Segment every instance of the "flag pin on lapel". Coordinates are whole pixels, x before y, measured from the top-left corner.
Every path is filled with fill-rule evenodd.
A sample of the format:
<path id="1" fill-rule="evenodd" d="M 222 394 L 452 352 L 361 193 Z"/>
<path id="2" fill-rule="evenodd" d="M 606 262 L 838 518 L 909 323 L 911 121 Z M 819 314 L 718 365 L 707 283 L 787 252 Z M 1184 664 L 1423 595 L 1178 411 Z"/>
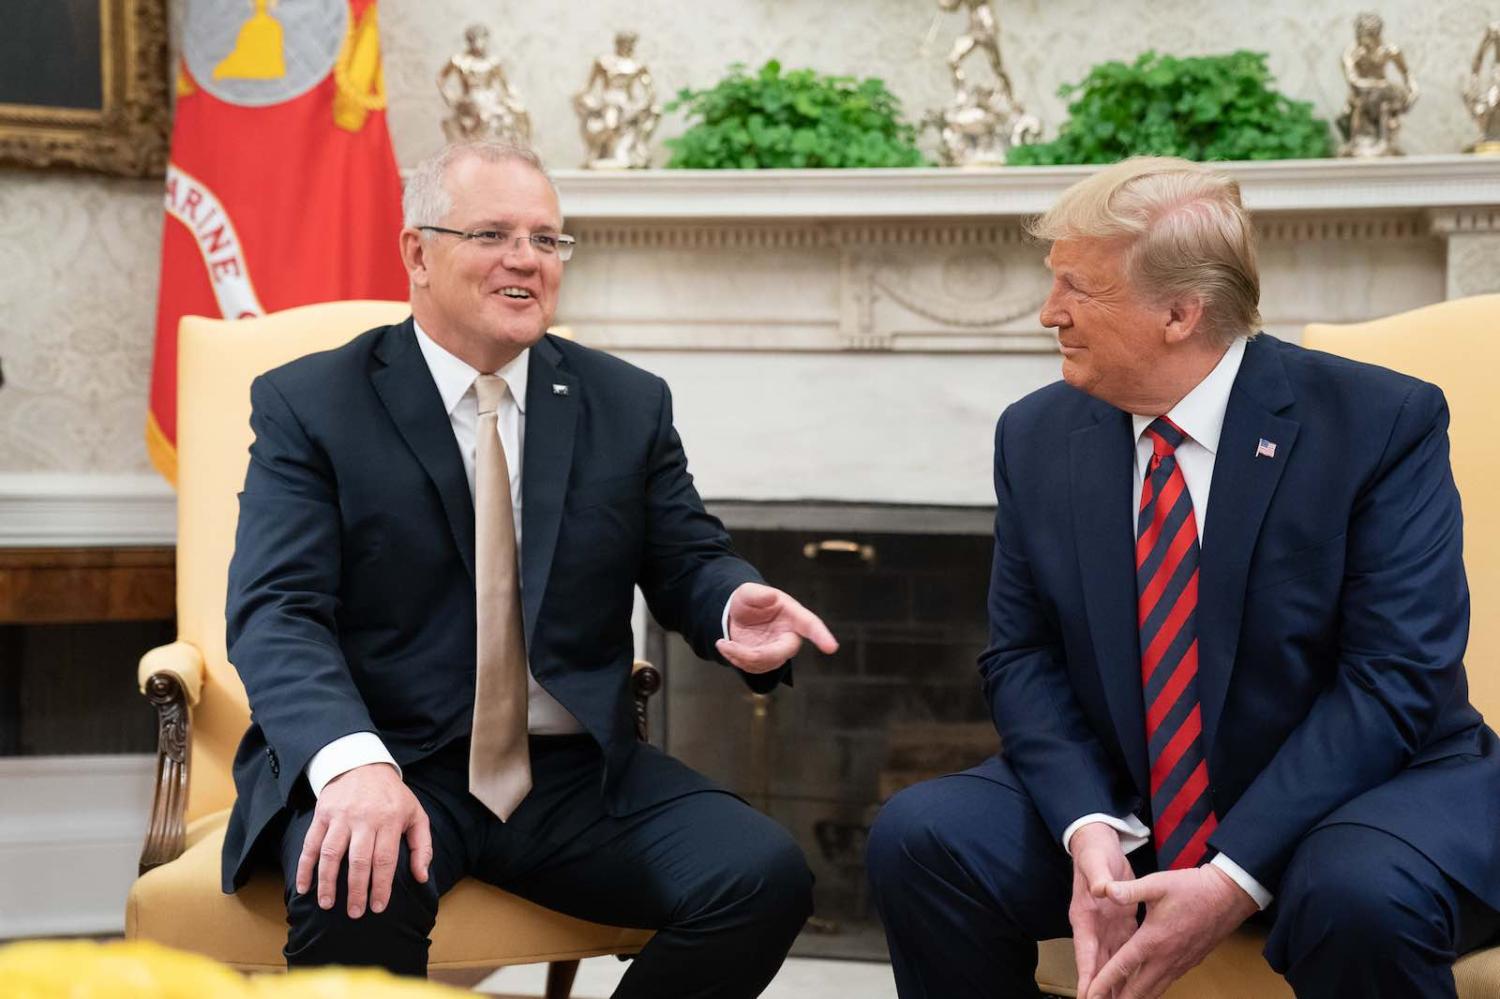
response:
<path id="1" fill-rule="evenodd" d="M 569 386 L 565 384 L 553 384 L 552 387 L 553 394 L 557 396 L 569 396 Z"/>
<path id="2" fill-rule="evenodd" d="M 1277 444 L 1272 442 L 1264 438 L 1260 438 L 1255 453 L 1255 457 L 1260 457 L 1275 458 Z"/>

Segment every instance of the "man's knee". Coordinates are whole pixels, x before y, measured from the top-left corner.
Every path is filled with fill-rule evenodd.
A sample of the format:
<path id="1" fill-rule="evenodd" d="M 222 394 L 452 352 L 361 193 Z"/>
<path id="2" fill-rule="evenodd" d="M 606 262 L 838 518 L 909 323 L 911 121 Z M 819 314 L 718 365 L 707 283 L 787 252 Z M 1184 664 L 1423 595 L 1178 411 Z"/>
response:
<path id="1" fill-rule="evenodd" d="M 1306 959 L 1347 960 L 1365 963 L 1397 960 L 1414 949 L 1429 953 L 1452 948 L 1456 925 L 1453 898 L 1440 871 L 1418 851 L 1387 833 L 1361 826 L 1341 825 L 1316 830 L 1300 846 L 1286 872 L 1277 901 L 1278 914 L 1267 949 L 1267 958 L 1281 972 Z"/>
<path id="2" fill-rule="evenodd" d="M 425 973 L 429 935 L 437 917 L 438 894 L 433 880 L 420 884 L 411 873 L 409 855 L 403 842 L 393 878 L 389 901 L 384 911 L 377 913 L 368 908 L 358 919 L 348 916 L 348 860 L 341 864 L 333 906 L 325 910 L 318 905 L 316 879 L 310 891 L 298 894 L 289 875 L 286 890 L 288 938 L 285 954 L 290 966 L 337 964 L 379 966 L 400 974 L 420 975 Z"/>
<path id="3" fill-rule="evenodd" d="M 866 852 L 867 874 L 878 896 L 910 884 L 913 875 L 926 869 L 944 853 L 942 838 L 943 832 L 931 809 L 936 792 L 934 786 L 938 782 L 925 782 L 902 790 L 889 799 L 879 812 L 869 834 Z"/>
<path id="4" fill-rule="evenodd" d="M 968 865 L 984 862 L 972 852 L 971 834 L 979 817 L 966 797 L 990 791 L 992 787 L 967 776 L 956 776 L 923 782 L 900 791 L 883 806 L 871 829 L 867 847 L 867 873 L 878 896 L 914 888 L 923 882 L 938 879 L 949 884 L 966 884 L 973 880 Z M 986 874 L 1003 878 L 1005 866 L 986 863 Z M 988 830 L 986 834 L 1005 838 L 1006 830 L 981 822 Z M 994 785 L 995 796 L 1003 799 L 1011 793 Z"/>
<path id="5" fill-rule="evenodd" d="M 718 921 L 784 929 L 793 935 L 803 926 L 813 909 L 813 877 L 802 850 L 784 828 L 757 815 L 746 836 L 721 851 L 700 876 L 698 888 L 685 894 L 678 912 L 678 919 Z"/>
<path id="6" fill-rule="evenodd" d="M 739 871 L 742 882 L 755 887 L 749 897 L 749 906 L 765 918 L 780 921 L 794 922 L 799 929 L 812 912 L 814 879 L 802 850 L 785 830 L 776 825 L 773 835 L 768 836 L 744 857 Z"/>

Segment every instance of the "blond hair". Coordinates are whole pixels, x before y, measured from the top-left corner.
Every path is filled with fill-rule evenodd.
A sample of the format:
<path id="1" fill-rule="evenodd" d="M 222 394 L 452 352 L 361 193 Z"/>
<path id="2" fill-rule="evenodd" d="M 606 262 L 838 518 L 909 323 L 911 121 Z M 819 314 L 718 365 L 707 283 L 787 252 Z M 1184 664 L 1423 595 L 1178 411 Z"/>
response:
<path id="1" fill-rule="evenodd" d="M 1196 297 L 1202 304 L 1204 330 L 1225 345 L 1260 328 L 1258 307 L 1260 294 L 1255 232 L 1236 181 L 1192 161 L 1163 157 L 1133 157 L 1109 167 L 1069 187 L 1051 209 L 1028 225 L 1031 235 L 1048 242 L 1081 238 L 1124 241 L 1124 272 L 1133 286 L 1154 301 L 1167 302 Z"/>

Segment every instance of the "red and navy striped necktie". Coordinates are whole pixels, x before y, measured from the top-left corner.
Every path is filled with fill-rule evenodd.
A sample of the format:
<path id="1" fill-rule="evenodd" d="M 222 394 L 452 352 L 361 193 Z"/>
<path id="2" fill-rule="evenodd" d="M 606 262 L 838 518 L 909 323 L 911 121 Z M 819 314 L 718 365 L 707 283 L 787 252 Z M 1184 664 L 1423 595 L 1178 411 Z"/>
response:
<path id="1" fill-rule="evenodd" d="M 1196 624 L 1199 578 L 1199 541 L 1192 501 L 1174 453 L 1187 435 L 1166 417 L 1159 417 L 1145 430 L 1154 450 L 1142 489 L 1136 545 L 1139 638 L 1150 768 L 1150 794 L 1159 870 L 1195 867 L 1207 852 L 1207 840 L 1217 825 L 1210 798 L 1197 679 L 1199 648 Z"/>

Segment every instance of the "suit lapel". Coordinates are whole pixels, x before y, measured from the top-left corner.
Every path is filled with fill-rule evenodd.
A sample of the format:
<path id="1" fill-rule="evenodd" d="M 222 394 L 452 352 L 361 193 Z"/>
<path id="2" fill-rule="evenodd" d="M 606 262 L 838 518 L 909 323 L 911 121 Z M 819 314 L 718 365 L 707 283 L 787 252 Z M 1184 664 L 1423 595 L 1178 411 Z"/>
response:
<path id="1" fill-rule="evenodd" d="M 1138 788 L 1146 794 L 1147 780 L 1143 696 L 1140 683 L 1133 529 L 1129 513 L 1134 475 L 1134 444 L 1129 415 L 1100 403 L 1098 422 L 1072 432 L 1069 441 L 1071 500 L 1088 624 L 1103 687 L 1120 745 Z"/>
<path id="2" fill-rule="evenodd" d="M 411 318 L 388 330 L 373 353 L 380 364 L 370 375 L 374 388 L 408 447 L 415 455 L 436 488 L 465 568 L 474 577 L 474 509 L 467 479 L 450 420 L 426 362 L 416 341 Z"/>
<path id="3" fill-rule="evenodd" d="M 1249 342 L 1228 403 L 1215 461 L 1200 559 L 1200 597 L 1199 606 L 1200 664 L 1198 680 L 1206 750 L 1212 749 L 1232 673 L 1240 632 L 1250 563 L 1265 515 L 1293 448 L 1300 423 L 1277 415 L 1295 401 L 1276 345 L 1261 337 Z M 1274 444 L 1274 456 L 1257 455 L 1261 439 Z"/>
<path id="4" fill-rule="evenodd" d="M 522 552 L 521 559 L 524 633 L 529 646 L 549 577 L 559 531 L 572 458 L 579 408 L 579 386 L 577 378 L 563 368 L 563 356 L 547 336 L 532 347 L 529 363 L 525 439 L 523 462 Z"/>

